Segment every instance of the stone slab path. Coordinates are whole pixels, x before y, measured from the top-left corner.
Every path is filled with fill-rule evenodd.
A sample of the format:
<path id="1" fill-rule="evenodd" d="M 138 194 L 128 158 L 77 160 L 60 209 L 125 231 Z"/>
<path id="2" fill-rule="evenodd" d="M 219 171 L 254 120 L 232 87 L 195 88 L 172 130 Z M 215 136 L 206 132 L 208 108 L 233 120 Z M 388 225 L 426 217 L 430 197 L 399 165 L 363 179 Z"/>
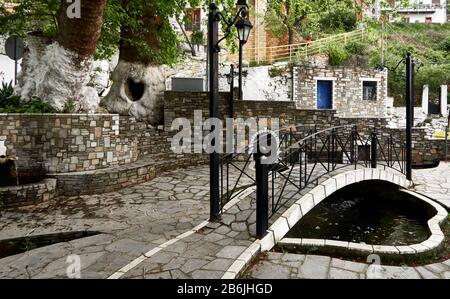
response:
<path id="1" fill-rule="evenodd" d="M 413 170 L 413 180 L 415 184 L 415 191 L 427 196 L 439 202 L 450 210 L 450 162 L 441 162 L 439 166 L 436 168 L 417 170 Z"/>
<path id="2" fill-rule="evenodd" d="M 100 231 L 99 235 L 57 244 L 28 251 L 24 253 L 0 259 L 0 278 L 64 278 L 68 267 L 67 258 L 71 255 L 78 255 L 81 260 L 81 278 L 221 278 L 233 263 L 254 241 L 256 214 L 254 191 L 232 204 L 223 214 L 221 223 L 208 223 L 209 209 L 209 171 L 207 165 L 167 173 L 149 182 L 116 192 L 99 195 L 61 198 L 32 207 L 3 211 L 0 220 L 0 240 L 25 236 L 32 236 L 59 232 L 82 231 Z M 282 213 L 282 208 L 277 214 Z"/>
<path id="3" fill-rule="evenodd" d="M 323 256 L 268 252 L 263 258 L 244 274 L 244 277 L 256 279 L 352 279 L 450 279 L 450 259 L 442 263 L 437 263 L 419 267 L 404 267 L 373 265 L 342 260 Z"/>
<path id="4" fill-rule="evenodd" d="M 0 278 L 45 278 L 66 277 L 67 261 L 68 255 L 80 255 L 82 267 L 82 278 L 106 278 L 137 257 L 161 245 L 193 228 L 209 217 L 209 173 L 207 167 L 201 166 L 167 173 L 149 182 L 116 192 L 99 195 L 61 198 L 33 207 L 2 211 L 0 219 L 0 240 L 19 237 L 74 231 L 99 231 L 103 234 L 40 248 L 24 253 L 0 259 Z"/>
<path id="5" fill-rule="evenodd" d="M 71 255 L 78 255 L 81 260 L 81 278 L 221 278 L 235 261 L 255 241 L 255 192 L 246 194 L 235 201 L 225 212 L 220 223 L 208 223 L 209 209 L 209 170 L 207 166 L 200 166 L 166 173 L 149 182 L 115 192 L 100 195 L 60 198 L 32 207 L 3 211 L 0 220 L 0 240 L 29 235 L 38 235 L 50 233 L 88 230 L 102 232 L 95 236 L 56 244 L 0 259 L 0 278 L 67 278 L 67 258 Z M 300 273 L 316 278 L 324 278 L 333 276 L 337 273 L 344 273 L 345 268 L 332 266 L 331 258 L 277 256 L 270 253 L 267 265 L 263 262 L 260 270 L 256 271 L 255 278 L 261 278 L 271 273 L 271 278 L 283 278 L 288 272 L 290 277 L 296 276 L 294 268 L 305 267 Z M 311 189 L 309 187 L 290 199 L 296 189 L 289 186 L 286 193 L 289 199 L 286 207 Z M 366 278 L 368 269 L 354 272 L 361 278 Z M 280 269 L 267 272 L 265 266 L 281 265 Z M 281 208 L 271 220 L 272 224 L 286 208 Z M 426 184 L 434 179 L 428 175 L 423 175 Z M 318 183 L 327 179 L 332 175 L 325 175 Z M 291 265 L 291 259 L 296 259 L 297 264 Z M 447 267 L 440 275 L 447 272 Z"/>

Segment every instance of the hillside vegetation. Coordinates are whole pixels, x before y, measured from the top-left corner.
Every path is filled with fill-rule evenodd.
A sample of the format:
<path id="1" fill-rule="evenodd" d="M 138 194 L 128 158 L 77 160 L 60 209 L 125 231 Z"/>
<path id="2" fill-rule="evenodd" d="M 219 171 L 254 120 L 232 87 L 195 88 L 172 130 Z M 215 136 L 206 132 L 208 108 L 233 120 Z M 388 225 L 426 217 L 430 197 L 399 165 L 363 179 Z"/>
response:
<path id="1" fill-rule="evenodd" d="M 402 106 L 406 103 L 404 98 L 405 88 L 405 64 L 399 63 L 410 51 L 418 63 L 415 83 L 416 105 L 420 105 L 423 85 L 430 84 L 430 100 L 437 100 L 439 96 L 439 85 L 450 85 L 450 24 L 399 24 L 387 24 L 384 31 L 385 41 L 385 60 L 384 64 L 389 70 L 389 93 L 395 100 L 396 106 Z M 334 45 L 329 49 L 330 63 L 336 65 L 363 65 L 367 67 L 376 67 L 382 64 L 381 38 L 382 32 L 380 24 L 368 24 L 369 35 L 365 42 L 351 43 L 345 46 L 339 45 Z"/>

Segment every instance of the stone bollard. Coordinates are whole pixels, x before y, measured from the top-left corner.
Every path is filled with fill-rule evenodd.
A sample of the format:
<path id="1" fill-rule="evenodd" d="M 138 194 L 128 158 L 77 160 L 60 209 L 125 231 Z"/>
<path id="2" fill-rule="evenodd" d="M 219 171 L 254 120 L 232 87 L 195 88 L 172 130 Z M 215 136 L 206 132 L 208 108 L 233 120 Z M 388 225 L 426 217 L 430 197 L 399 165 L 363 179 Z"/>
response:
<path id="1" fill-rule="evenodd" d="M 423 86 L 422 103 L 422 109 L 424 114 L 428 115 L 429 101 L 429 85 L 425 85 Z"/>
<path id="2" fill-rule="evenodd" d="M 448 115 L 448 99 L 447 101 L 448 93 L 448 86 L 446 85 L 442 85 L 441 88 L 441 114 L 445 117 L 449 116 Z"/>

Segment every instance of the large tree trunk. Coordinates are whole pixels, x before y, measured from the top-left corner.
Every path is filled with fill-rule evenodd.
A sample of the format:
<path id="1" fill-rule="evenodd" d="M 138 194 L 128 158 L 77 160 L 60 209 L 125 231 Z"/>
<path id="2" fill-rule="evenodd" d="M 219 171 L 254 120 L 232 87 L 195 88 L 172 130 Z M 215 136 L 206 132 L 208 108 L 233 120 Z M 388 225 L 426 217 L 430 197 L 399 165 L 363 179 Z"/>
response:
<path id="1" fill-rule="evenodd" d="M 289 27 L 288 30 L 288 44 L 290 45 L 294 44 L 294 31 L 293 29 Z"/>
<path id="2" fill-rule="evenodd" d="M 146 122 L 154 126 L 162 124 L 163 120 L 163 97 L 165 89 L 165 76 L 163 67 L 159 65 L 151 58 L 141 56 L 139 49 L 125 41 L 131 38 L 136 38 L 138 33 L 134 32 L 129 28 L 123 27 L 121 32 L 122 38 L 120 49 L 119 63 L 114 71 L 112 76 L 113 84 L 109 93 L 101 102 L 101 106 L 105 107 L 110 112 L 133 116 L 138 120 Z M 143 38 L 147 44 L 156 50 L 159 49 L 159 42 L 157 38 L 159 27 L 159 19 L 154 12 L 150 4 L 144 14 L 143 22 L 148 31 L 144 34 Z M 123 0 L 123 5 L 127 5 L 127 0 Z"/>
<path id="3" fill-rule="evenodd" d="M 49 43 L 41 38 L 31 36 L 27 39 L 26 54 L 24 58 L 24 68 L 15 92 L 24 100 L 28 100 L 35 96 L 47 101 L 54 107 L 62 112 L 72 105 L 76 111 L 93 112 L 98 108 L 99 98 L 94 88 L 86 86 L 90 80 L 93 58 L 101 31 L 103 16 L 106 0 L 92 0 L 88 1 L 81 1 L 81 18 L 68 19 L 67 9 L 70 4 L 66 1 L 61 1 L 61 6 L 58 15 L 59 34 L 55 40 Z"/>

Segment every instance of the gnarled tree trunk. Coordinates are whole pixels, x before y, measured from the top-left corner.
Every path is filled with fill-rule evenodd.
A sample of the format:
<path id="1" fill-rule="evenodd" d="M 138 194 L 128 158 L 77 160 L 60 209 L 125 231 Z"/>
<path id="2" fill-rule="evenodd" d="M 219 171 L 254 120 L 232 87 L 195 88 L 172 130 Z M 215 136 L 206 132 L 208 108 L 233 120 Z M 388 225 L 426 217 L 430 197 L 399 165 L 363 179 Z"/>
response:
<path id="1" fill-rule="evenodd" d="M 87 86 L 92 68 L 93 57 L 101 31 L 103 16 L 106 0 L 90 0 L 81 2 L 81 18 L 68 19 L 67 10 L 70 3 L 66 1 L 61 1 L 61 6 L 58 13 L 58 25 L 59 33 L 55 40 L 49 41 L 32 35 L 27 39 L 26 52 L 24 59 L 24 67 L 15 91 L 22 99 L 26 100 L 35 96 L 47 101 L 55 108 L 62 111 L 73 105 L 76 111 L 93 112 L 98 108 L 100 98 L 94 88 Z"/>
<path id="2" fill-rule="evenodd" d="M 146 122 L 154 126 L 162 124 L 163 120 L 163 96 L 165 89 L 165 74 L 162 66 L 157 64 L 151 57 L 145 57 L 141 56 L 138 49 L 127 41 L 131 38 L 136 36 L 131 28 L 123 27 L 121 34 L 122 38 L 120 46 L 120 53 L 119 62 L 112 75 L 113 84 L 109 93 L 101 102 L 101 106 L 105 107 L 110 112 L 133 116 L 138 120 Z M 155 50 L 159 49 L 159 42 L 157 38 L 159 27 L 159 20 L 150 4 L 144 14 L 143 21 L 148 31 L 143 36 L 145 42 Z M 124 0 L 122 5 L 126 6 L 128 0 Z"/>

